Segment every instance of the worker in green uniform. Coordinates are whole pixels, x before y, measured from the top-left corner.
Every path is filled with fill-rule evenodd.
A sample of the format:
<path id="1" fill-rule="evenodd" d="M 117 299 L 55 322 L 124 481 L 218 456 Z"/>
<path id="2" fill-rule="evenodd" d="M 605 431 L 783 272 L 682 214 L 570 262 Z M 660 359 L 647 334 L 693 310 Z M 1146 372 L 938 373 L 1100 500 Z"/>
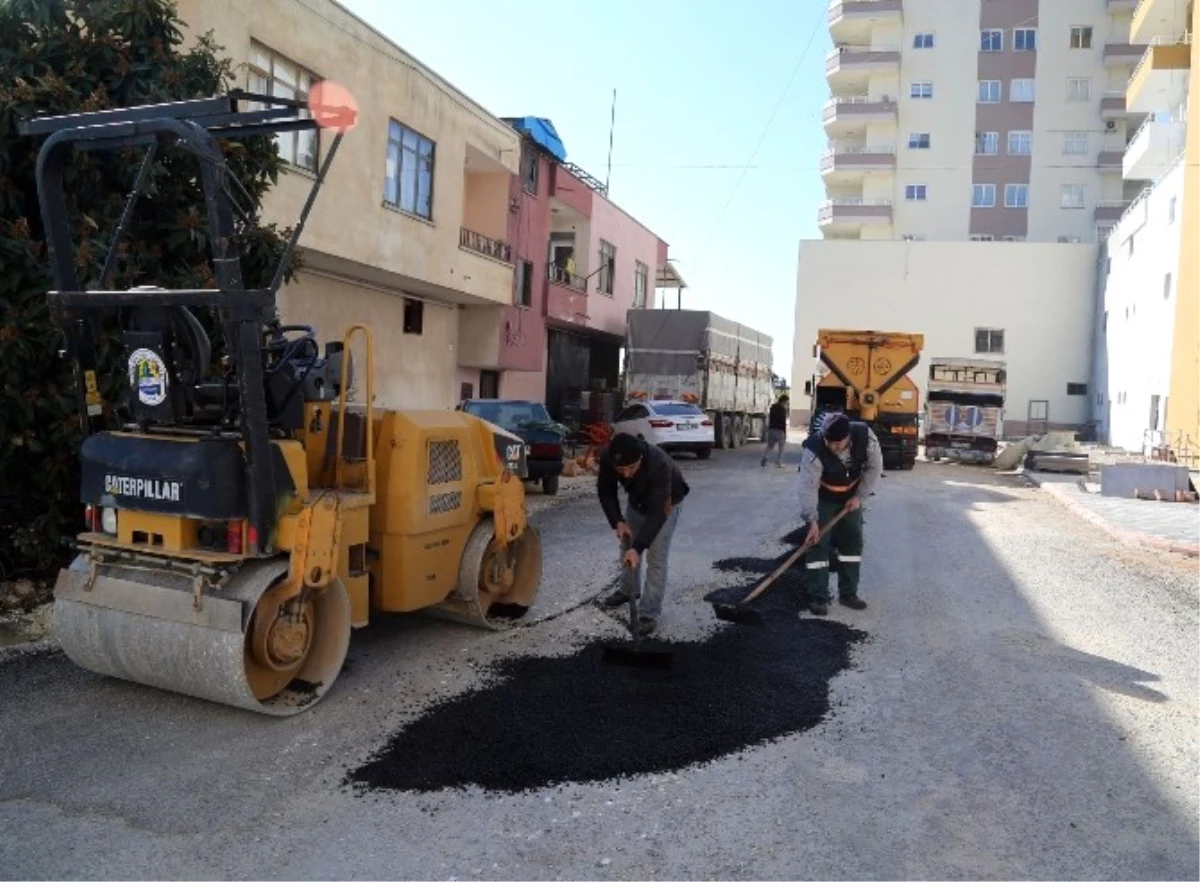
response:
<path id="1" fill-rule="evenodd" d="M 819 431 L 811 433 L 802 446 L 800 472 L 800 503 L 802 519 L 810 525 L 806 539 L 812 542 L 819 533 L 819 526 L 826 523 L 845 507 L 849 512 L 807 552 L 803 584 L 809 611 L 818 616 L 827 615 L 829 600 L 829 563 L 831 546 L 837 549 L 839 560 L 838 585 L 839 603 L 856 610 L 866 609 L 866 604 L 858 595 L 860 569 L 864 545 L 862 504 L 872 492 L 882 472 L 882 455 L 877 437 L 866 423 L 853 421 L 843 412 L 827 415 Z"/>

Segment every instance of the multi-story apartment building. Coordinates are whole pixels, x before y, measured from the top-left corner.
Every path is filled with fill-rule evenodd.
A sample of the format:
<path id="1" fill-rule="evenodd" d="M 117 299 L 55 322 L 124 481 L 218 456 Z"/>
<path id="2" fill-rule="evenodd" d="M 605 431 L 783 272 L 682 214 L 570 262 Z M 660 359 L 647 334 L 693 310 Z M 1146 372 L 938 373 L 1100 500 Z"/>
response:
<path id="1" fill-rule="evenodd" d="M 1101 251 L 1102 266 L 1094 334 L 1093 415 L 1101 438 L 1119 447 L 1156 456 L 1171 456 L 1195 469 L 1200 467 L 1200 282 L 1197 272 L 1197 244 L 1200 240 L 1200 48 L 1194 36 L 1200 24 L 1200 8 L 1182 0 L 1141 0 L 1134 13 L 1130 37 L 1144 53 L 1127 85 L 1126 105 L 1146 115 L 1122 157 L 1124 177 L 1143 189 L 1108 235 Z"/>
<path id="2" fill-rule="evenodd" d="M 820 208 L 819 225 L 825 238 L 849 239 L 1090 241 L 1117 219 L 1139 188 L 1122 179 L 1122 161 L 1127 134 L 1135 131 L 1143 111 L 1126 107 L 1125 85 L 1144 48 L 1129 43 L 1134 0 L 833 0 L 829 8 L 829 29 L 834 45 L 825 62 L 830 98 L 823 113 L 828 149 L 820 162 L 828 199 Z"/>
<path id="3" fill-rule="evenodd" d="M 364 322 L 374 330 L 376 403 L 392 407 L 447 408 L 468 396 L 544 399 L 572 388 L 615 387 L 627 307 L 645 304 L 647 288 L 666 260 L 666 244 L 610 203 L 598 182 L 539 147 L 512 121 L 500 120 L 334 0 L 179 0 L 180 15 L 192 37 L 212 30 L 237 70 L 238 85 L 257 93 L 303 97 L 313 83 L 329 78 L 354 94 L 362 117 L 346 136 L 304 232 L 302 272 L 279 293 L 284 320 L 314 325 L 322 339 L 339 339 L 348 323 Z M 279 138 L 286 171 L 264 199 L 264 219 L 286 225 L 295 221 L 323 153 L 324 136 Z M 572 273 L 566 272 L 566 248 L 572 248 Z M 547 370 L 547 362 L 566 365 L 562 371 Z"/>

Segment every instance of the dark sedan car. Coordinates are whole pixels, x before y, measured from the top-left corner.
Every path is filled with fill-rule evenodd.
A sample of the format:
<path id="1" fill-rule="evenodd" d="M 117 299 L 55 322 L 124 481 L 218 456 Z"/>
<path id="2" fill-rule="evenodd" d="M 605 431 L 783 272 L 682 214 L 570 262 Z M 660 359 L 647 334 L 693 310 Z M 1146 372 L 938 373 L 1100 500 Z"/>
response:
<path id="1" fill-rule="evenodd" d="M 542 403 L 534 401 L 499 399 L 468 399 L 461 403 L 458 409 L 483 419 L 519 436 L 527 446 L 527 480 L 540 482 L 545 493 L 553 496 L 558 491 L 559 479 L 564 467 L 564 439 L 567 433 L 566 428 L 552 419 Z"/>

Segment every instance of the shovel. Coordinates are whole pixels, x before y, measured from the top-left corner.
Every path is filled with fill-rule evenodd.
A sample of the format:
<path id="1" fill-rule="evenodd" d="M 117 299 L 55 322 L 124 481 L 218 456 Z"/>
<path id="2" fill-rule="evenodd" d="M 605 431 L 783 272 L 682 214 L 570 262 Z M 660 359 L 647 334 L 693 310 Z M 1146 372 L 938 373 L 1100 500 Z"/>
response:
<path id="1" fill-rule="evenodd" d="M 628 667 L 643 668 L 658 670 L 670 670 L 673 665 L 673 655 L 667 651 L 647 649 L 638 630 L 638 602 L 641 592 L 640 580 L 636 570 L 622 560 L 622 576 L 624 593 L 629 599 L 629 628 L 632 639 L 630 643 L 622 644 L 610 644 L 603 647 L 602 663 Z M 621 539 L 622 558 L 631 545 L 629 539 Z"/>
<path id="2" fill-rule="evenodd" d="M 711 602 L 718 619 L 746 625 L 765 626 L 762 614 L 747 605 L 762 594 L 807 551 L 818 543 L 835 524 L 848 513 L 844 506 L 840 511 L 829 520 L 819 531 L 815 539 L 805 542 L 744 598 L 737 603 Z"/>

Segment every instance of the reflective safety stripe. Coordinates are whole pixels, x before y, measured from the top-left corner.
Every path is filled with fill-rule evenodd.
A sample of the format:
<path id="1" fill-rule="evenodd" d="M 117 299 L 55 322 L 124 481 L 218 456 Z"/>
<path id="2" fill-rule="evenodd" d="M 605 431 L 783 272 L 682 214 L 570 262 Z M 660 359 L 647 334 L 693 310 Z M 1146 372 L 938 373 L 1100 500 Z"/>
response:
<path id="1" fill-rule="evenodd" d="M 859 478 L 847 485 L 832 485 L 822 481 L 820 486 L 832 492 L 839 493 L 849 492 L 855 488 L 859 483 L 862 478 Z"/>
<path id="2" fill-rule="evenodd" d="M 839 560 L 842 562 L 849 562 L 860 563 L 862 559 L 861 556 L 839 555 Z"/>
<path id="3" fill-rule="evenodd" d="M 819 569 L 828 567 L 828 561 L 811 561 L 806 563 L 806 567 L 809 569 Z"/>

